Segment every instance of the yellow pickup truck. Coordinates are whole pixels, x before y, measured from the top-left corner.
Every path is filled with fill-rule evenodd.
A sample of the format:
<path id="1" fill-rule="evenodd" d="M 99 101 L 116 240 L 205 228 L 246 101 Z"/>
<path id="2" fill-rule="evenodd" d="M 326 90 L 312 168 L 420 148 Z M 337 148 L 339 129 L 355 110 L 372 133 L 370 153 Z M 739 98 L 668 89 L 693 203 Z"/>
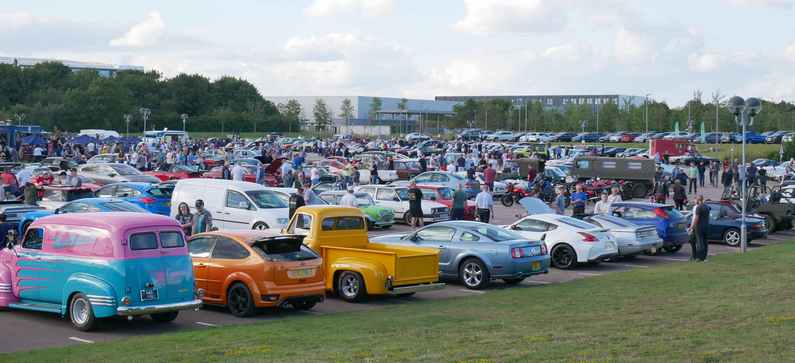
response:
<path id="1" fill-rule="evenodd" d="M 360 209 L 336 206 L 306 206 L 298 209 L 286 228 L 281 231 L 287 234 L 304 235 L 304 244 L 316 251 L 322 256 L 326 279 L 326 289 L 332 291 L 345 300 L 351 302 L 360 301 L 369 295 L 382 295 L 386 294 L 402 296 L 412 295 L 416 292 L 440 289 L 444 287 L 444 283 L 438 283 L 439 273 L 439 250 L 430 248 L 408 247 L 370 243 L 368 238 L 366 221 Z"/>

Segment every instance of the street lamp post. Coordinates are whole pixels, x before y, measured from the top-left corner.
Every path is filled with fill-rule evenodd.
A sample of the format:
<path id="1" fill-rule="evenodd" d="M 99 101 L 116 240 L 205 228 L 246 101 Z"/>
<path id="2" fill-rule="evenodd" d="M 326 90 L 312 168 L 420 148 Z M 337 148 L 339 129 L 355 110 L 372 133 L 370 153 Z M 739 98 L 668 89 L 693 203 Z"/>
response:
<path id="1" fill-rule="evenodd" d="M 124 117 L 124 119 L 126 127 L 126 136 L 129 137 L 129 126 L 131 119 L 132 116 L 130 114 L 126 114 L 122 117 Z"/>
<path id="2" fill-rule="evenodd" d="M 650 93 L 647 93 L 645 97 L 645 131 L 648 137 L 649 129 L 648 110 L 648 104 Z"/>
<path id="3" fill-rule="evenodd" d="M 741 156 L 742 162 L 741 166 L 738 170 L 742 176 L 741 181 L 742 185 L 741 192 L 741 250 L 744 254 L 747 249 L 747 236 L 746 219 L 747 197 L 746 142 L 746 129 L 748 125 L 753 125 L 754 117 L 761 112 L 761 101 L 756 98 L 749 98 L 747 101 L 737 95 L 728 100 L 728 109 L 735 117 L 735 121 L 739 123 L 742 128 L 742 143 Z"/>
<path id="4" fill-rule="evenodd" d="M 183 132 L 186 132 L 186 122 L 189 116 L 185 113 L 184 113 L 180 115 L 183 125 Z"/>
<path id="5" fill-rule="evenodd" d="M 19 113 L 15 114 L 15 116 L 17 119 L 19 127 L 20 125 L 21 127 L 22 123 L 26 116 L 24 113 Z"/>
<path id="6" fill-rule="evenodd" d="M 146 125 L 149 118 L 151 114 L 151 110 L 148 108 L 141 107 L 139 110 L 143 120 L 143 130 L 145 135 L 146 129 Z"/>

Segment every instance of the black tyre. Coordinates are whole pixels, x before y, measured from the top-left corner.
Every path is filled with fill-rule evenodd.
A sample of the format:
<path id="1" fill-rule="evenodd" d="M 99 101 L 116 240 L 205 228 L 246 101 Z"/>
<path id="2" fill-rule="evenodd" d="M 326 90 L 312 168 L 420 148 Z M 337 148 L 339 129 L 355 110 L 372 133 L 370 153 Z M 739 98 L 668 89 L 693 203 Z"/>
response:
<path id="1" fill-rule="evenodd" d="M 736 247 L 740 246 L 741 242 L 741 237 L 740 230 L 734 228 L 730 228 L 725 231 L 723 235 L 723 240 L 727 245 L 732 247 Z"/>
<path id="2" fill-rule="evenodd" d="M 675 253 L 682 249 L 682 245 L 667 245 L 669 246 L 664 246 L 662 249 L 666 252 L 671 253 Z"/>
<path id="3" fill-rule="evenodd" d="M 362 276 L 358 273 L 350 271 L 344 271 L 339 276 L 336 282 L 336 292 L 341 298 L 349 302 L 358 302 L 364 300 L 367 294 L 365 284 Z"/>
<path id="4" fill-rule="evenodd" d="M 412 217 L 410 212 L 408 210 L 405 214 L 404 212 L 403 220 L 404 224 L 409 225 L 411 225 L 411 219 Z"/>
<path id="5" fill-rule="evenodd" d="M 311 310 L 317 303 L 313 301 L 303 301 L 301 302 L 293 303 L 292 306 L 297 310 L 303 310 L 301 311 Z"/>
<path id="6" fill-rule="evenodd" d="M 153 320 L 162 323 L 166 323 L 174 321 L 178 316 L 179 315 L 179 311 L 174 311 L 172 312 L 161 313 L 151 314 L 152 321 Z"/>
<path id="7" fill-rule="evenodd" d="M 551 254 L 551 262 L 554 267 L 561 269 L 569 269 L 575 267 L 577 263 L 577 258 L 576 253 L 573 248 L 567 245 L 561 244 L 554 247 Z"/>
<path id="8" fill-rule="evenodd" d="M 248 317 L 254 315 L 255 311 L 255 305 L 249 289 L 242 283 L 235 283 L 228 289 L 227 296 L 227 308 L 232 314 L 238 317 Z"/>
<path id="9" fill-rule="evenodd" d="M 262 222 L 258 222 L 254 224 L 252 228 L 254 230 L 265 230 L 269 228 L 267 224 Z"/>
<path id="10" fill-rule="evenodd" d="M 74 328 L 81 331 L 90 331 L 96 326 L 96 319 L 94 315 L 93 308 L 88 298 L 83 293 L 77 293 L 72 298 L 69 305 L 69 318 Z"/>
<path id="11" fill-rule="evenodd" d="M 645 198 L 647 194 L 649 189 L 645 184 L 639 183 L 638 184 L 634 184 L 632 188 L 632 194 L 634 198 Z"/>
<path id="12" fill-rule="evenodd" d="M 490 280 L 489 273 L 483 262 L 475 258 L 471 258 L 462 262 L 459 268 L 459 277 L 461 282 L 466 288 L 476 290 L 483 289 L 488 285 Z"/>
<path id="13" fill-rule="evenodd" d="M 513 195 L 509 194 L 506 194 L 502 196 L 500 200 L 503 206 L 508 207 L 509 207 L 513 206 L 514 202 L 514 200 Z"/>
<path id="14" fill-rule="evenodd" d="M 769 234 L 775 233 L 777 224 L 775 220 L 772 216 L 768 214 L 769 215 L 765 215 L 765 224 Z"/>
<path id="15" fill-rule="evenodd" d="M 503 279 L 504 283 L 508 285 L 515 285 L 520 283 L 526 279 L 524 278 L 505 278 L 507 279 Z"/>

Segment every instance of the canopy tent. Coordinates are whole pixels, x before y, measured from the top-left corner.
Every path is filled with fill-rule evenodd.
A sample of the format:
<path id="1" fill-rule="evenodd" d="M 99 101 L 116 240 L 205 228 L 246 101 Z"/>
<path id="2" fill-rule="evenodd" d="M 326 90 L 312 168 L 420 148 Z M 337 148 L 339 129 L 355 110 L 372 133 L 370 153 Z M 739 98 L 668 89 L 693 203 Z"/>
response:
<path id="1" fill-rule="evenodd" d="M 141 138 L 136 136 L 129 136 L 127 137 L 122 137 L 118 139 L 118 143 L 119 142 L 123 144 L 136 144 L 140 142 L 141 140 Z"/>
<path id="2" fill-rule="evenodd" d="M 19 142 L 23 145 L 29 145 L 44 146 L 48 144 L 48 142 L 46 138 L 39 134 L 33 134 L 22 138 Z"/>
<path id="3" fill-rule="evenodd" d="M 86 145 L 90 143 L 96 143 L 97 141 L 95 138 L 87 135 L 79 135 L 71 140 L 71 143 L 77 145 Z"/>
<path id="4" fill-rule="evenodd" d="M 113 144 L 119 142 L 120 142 L 121 139 L 113 136 L 110 136 L 105 138 L 100 141 L 103 144 Z"/>

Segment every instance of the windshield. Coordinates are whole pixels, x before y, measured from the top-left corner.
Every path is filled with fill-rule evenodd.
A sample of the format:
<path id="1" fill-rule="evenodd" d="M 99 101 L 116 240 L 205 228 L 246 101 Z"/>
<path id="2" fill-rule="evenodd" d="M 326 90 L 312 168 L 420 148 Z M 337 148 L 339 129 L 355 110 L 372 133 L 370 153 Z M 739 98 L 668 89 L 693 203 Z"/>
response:
<path id="1" fill-rule="evenodd" d="M 375 204 L 369 194 L 363 193 L 361 194 L 356 194 L 355 197 L 356 197 L 355 202 L 358 207 L 362 207 L 371 206 Z"/>
<path id="2" fill-rule="evenodd" d="M 247 194 L 259 208 L 269 209 L 272 208 L 287 208 L 288 206 L 286 202 L 280 197 L 279 193 L 274 192 L 265 190 L 261 190 L 259 191 L 250 191 L 246 192 L 246 196 Z"/>
<path id="3" fill-rule="evenodd" d="M 398 188 L 394 190 L 398 195 L 400 199 L 405 201 L 408 200 L 409 200 L 408 193 L 408 189 L 406 188 Z"/>
<path id="4" fill-rule="evenodd" d="M 101 203 L 102 208 L 107 211 L 131 212 L 135 212 L 148 213 L 148 211 L 134 204 L 127 202 L 121 201 L 116 202 L 109 202 Z"/>
<path id="5" fill-rule="evenodd" d="M 175 188 L 175 185 L 171 184 L 163 184 L 151 188 L 147 191 L 152 195 L 157 198 L 168 198 L 170 199 Z"/>
<path id="6" fill-rule="evenodd" d="M 115 164 L 109 166 L 114 169 L 118 174 L 123 176 L 130 175 L 138 175 L 142 174 L 136 169 L 130 166 L 123 164 Z"/>
<path id="7" fill-rule="evenodd" d="M 504 229 L 490 226 L 477 226 L 469 228 L 469 229 L 487 237 L 494 241 L 498 242 L 512 240 L 519 240 L 524 239 L 522 236 L 516 233 L 509 230 Z"/>
<path id="8" fill-rule="evenodd" d="M 636 227 L 636 225 L 628 221 L 618 217 L 607 215 L 601 215 L 597 218 L 599 219 L 595 219 L 590 223 L 599 222 L 600 218 L 601 219 L 608 221 L 611 223 L 621 227 Z M 601 225 L 601 223 L 597 224 Z"/>
<path id="9" fill-rule="evenodd" d="M 395 168 L 398 169 L 420 169 L 420 166 L 418 161 L 399 161 L 395 160 Z"/>

